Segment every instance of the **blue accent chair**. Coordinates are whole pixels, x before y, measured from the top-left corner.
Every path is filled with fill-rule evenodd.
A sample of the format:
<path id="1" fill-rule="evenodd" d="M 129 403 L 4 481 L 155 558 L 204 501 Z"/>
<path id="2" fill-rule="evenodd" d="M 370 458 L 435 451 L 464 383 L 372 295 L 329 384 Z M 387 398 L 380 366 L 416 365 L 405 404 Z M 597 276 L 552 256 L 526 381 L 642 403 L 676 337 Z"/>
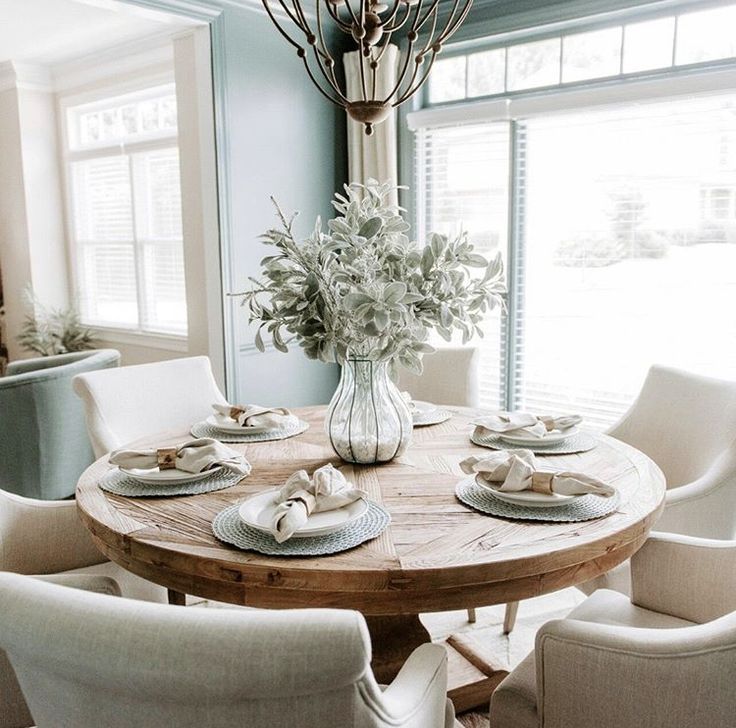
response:
<path id="1" fill-rule="evenodd" d="M 103 349 L 11 362 L 5 377 L 0 378 L 0 487 L 12 493 L 41 500 L 58 500 L 73 496 L 78 478 L 94 458 L 86 427 L 83 406 L 73 391 L 71 378 L 80 373 L 119 366 L 120 354 L 117 350 Z"/>

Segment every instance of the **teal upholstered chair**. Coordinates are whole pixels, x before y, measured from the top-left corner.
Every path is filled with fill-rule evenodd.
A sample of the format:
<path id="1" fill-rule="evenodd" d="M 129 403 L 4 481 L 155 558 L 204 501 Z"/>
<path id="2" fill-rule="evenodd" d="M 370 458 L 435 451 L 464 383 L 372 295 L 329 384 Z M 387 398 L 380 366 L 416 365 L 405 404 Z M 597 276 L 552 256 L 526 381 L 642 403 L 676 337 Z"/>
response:
<path id="1" fill-rule="evenodd" d="M 78 373 L 119 366 L 120 354 L 114 350 L 95 350 L 13 362 L 8 366 L 7 376 L 0 378 L 0 488 L 27 497 L 45 500 L 63 499 L 73 495 L 78 477 L 94 458 L 86 428 L 82 404 L 73 392 L 71 380 Z"/>

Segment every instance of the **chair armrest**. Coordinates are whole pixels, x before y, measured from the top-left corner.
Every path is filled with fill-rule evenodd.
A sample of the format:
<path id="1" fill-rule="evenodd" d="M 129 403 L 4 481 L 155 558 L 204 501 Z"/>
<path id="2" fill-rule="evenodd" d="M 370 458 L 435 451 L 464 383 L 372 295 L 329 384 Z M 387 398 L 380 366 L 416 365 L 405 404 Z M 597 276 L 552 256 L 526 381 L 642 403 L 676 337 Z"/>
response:
<path id="1" fill-rule="evenodd" d="M 34 575 L 33 578 L 55 584 L 85 591 L 114 596 L 122 596 L 122 592 L 116 580 L 111 577 L 100 575 L 74 574 L 55 574 L 51 575 Z"/>
<path id="2" fill-rule="evenodd" d="M 726 450 L 701 477 L 690 483 L 667 491 L 665 498 L 665 508 L 656 526 L 658 531 L 677 533 L 707 538 L 731 539 L 736 538 L 736 442 Z"/>
<path id="3" fill-rule="evenodd" d="M 75 501 L 46 501 L 27 498 L 0 490 L 0 570 L 29 574 L 48 574 L 75 569 L 102 563 L 107 559 L 96 547 L 89 533 L 79 518 Z"/>
<path id="4" fill-rule="evenodd" d="M 736 708 L 736 695 L 732 683 L 733 665 L 736 658 L 736 614 L 707 624 L 675 629 L 642 629 L 584 622 L 570 619 L 550 622 L 542 627 L 536 638 L 536 663 L 539 719 L 544 728 L 636 728 L 659 726 L 726 728 L 731 727 Z"/>
<path id="5" fill-rule="evenodd" d="M 640 550 L 631 559 L 632 585 L 632 603 L 654 611 L 701 623 L 715 619 L 736 610 L 736 541 L 722 541 L 653 532 Z"/>
<path id="6" fill-rule="evenodd" d="M 409 657 L 392 683 L 382 693 L 372 678 L 362 680 L 360 686 L 363 697 L 369 709 L 382 721 L 391 726 L 401 726 L 401 728 L 442 728 L 446 727 L 447 655 L 445 648 L 440 645 L 426 644 L 416 649 Z"/>

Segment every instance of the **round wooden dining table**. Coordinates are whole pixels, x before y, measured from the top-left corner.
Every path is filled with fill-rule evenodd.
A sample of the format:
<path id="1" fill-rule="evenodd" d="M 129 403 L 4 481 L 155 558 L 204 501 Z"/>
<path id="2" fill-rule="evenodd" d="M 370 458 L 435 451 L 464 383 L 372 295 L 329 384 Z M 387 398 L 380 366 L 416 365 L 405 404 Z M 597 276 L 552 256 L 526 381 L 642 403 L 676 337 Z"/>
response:
<path id="1" fill-rule="evenodd" d="M 97 483 L 110 467 L 103 456 L 80 477 L 77 492 L 78 510 L 98 547 L 108 558 L 134 573 L 169 589 L 170 601 L 183 604 L 183 594 L 239 605 L 266 608 L 334 607 L 359 610 L 366 616 L 373 643 L 373 667 L 378 681 L 390 681 L 413 648 L 431 639 L 418 614 L 513 602 L 579 584 L 609 570 L 633 555 L 643 544 L 662 507 L 666 488 L 663 474 L 649 458 L 631 446 L 604 435 L 596 435 L 596 448 L 581 454 L 538 456 L 545 468 L 572 470 L 593 475 L 617 488 L 622 498 L 616 511 L 605 518 L 573 523 L 509 520 L 485 515 L 462 504 L 455 496 L 455 486 L 464 476 L 458 465 L 466 457 L 488 452 L 469 440 L 478 410 L 455 408 L 452 418 L 442 424 L 414 429 L 412 443 L 404 455 L 387 464 L 361 466 L 344 463 L 334 453 L 323 430 L 324 406 L 293 411 L 311 426 L 301 435 L 283 440 L 230 446 L 245 453 L 253 471 L 235 486 L 214 493 L 175 497 L 123 497 L 100 490 Z M 275 557 L 244 551 L 216 540 L 211 530 L 212 520 L 221 510 L 267 488 L 280 485 L 297 469 L 312 471 L 331 461 L 346 477 L 389 511 L 392 523 L 378 538 L 336 555 L 313 557 Z M 488 666 L 449 640 L 449 694 L 459 711 L 484 703 L 505 673 L 502 664 Z M 188 433 L 179 432 L 146 439 L 147 446 L 160 447 L 189 439 Z"/>

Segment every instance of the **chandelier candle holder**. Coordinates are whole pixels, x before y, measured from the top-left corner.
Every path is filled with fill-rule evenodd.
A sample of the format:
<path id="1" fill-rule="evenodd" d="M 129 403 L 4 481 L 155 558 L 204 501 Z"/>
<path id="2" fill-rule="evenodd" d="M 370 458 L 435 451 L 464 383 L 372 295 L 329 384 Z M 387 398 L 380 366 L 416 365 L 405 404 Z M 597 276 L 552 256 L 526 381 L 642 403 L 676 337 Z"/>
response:
<path id="1" fill-rule="evenodd" d="M 463 232 L 454 237 L 432 234 L 428 243 L 419 244 L 408 239 L 409 227 L 397 208 L 386 202 L 395 188 L 372 180 L 365 186 L 352 184 L 332 202 L 338 214 L 323 229 L 319 219 L 307 239 L 297 240 L 292 221 L 279 212 L 281 228 L 267 231 L 263 239 L 272 252 L 261 261 L 262 278 L 252 279 L 249 289 L 238 294 L 249 309 L 249 322 L 258 324 L 254 345 L 264 351 L 263 330 L 270 336 L 275 349 L 286 353 L 289 343 L 298 343 L 309 358 L 338 363 L 342 368 L 341 379 L 327 411 L 325 426 L 332 448 L 344 461 L 369 464 L 390 461 L 404 452 L 412 437 L 412 420 L 407 404 L 392 380 L 391 370 L 399 365 L 421 374 L 423 355 L 435 351 L 428 341 L 432 330 L 449 342 L 456 332 L 466 344 L 474 334 L 482 334 L 481 323 L 487 313 L 502 304 L 505 291 L 500 255 L 488 259 L 476 251 Z"/>
<path id="2" fill-rule="evenodd" d="M 445 0 L 440 18 L 440 0 L 330 0 L 316 0 L 316 14 L 312 26 L 300 0 L 262 0 L 265 10 L 281 35 L 296 49 L 310 79 L 324 97 L 345 110 L 352 119 L 363 124 L 366 134 L 372 134 L 374 125 L 385 120 L 393 109 L 405 102 L 419 90 L 427 79 L 437 55 L 466 18 L 473 0 Z M 325 18 L 353 41 L 359 51 L 360 98 L 348 99 L 347 89 L 342 87 L 335 70 L 336 60 L 325 39 Z M 378 77 L 381 61 L 392 38 L 403 48 L 397 79 L 387 95 L 379 93 Z M 295 27 L 291 34 L 286 29 L 287 22 Z"/>

